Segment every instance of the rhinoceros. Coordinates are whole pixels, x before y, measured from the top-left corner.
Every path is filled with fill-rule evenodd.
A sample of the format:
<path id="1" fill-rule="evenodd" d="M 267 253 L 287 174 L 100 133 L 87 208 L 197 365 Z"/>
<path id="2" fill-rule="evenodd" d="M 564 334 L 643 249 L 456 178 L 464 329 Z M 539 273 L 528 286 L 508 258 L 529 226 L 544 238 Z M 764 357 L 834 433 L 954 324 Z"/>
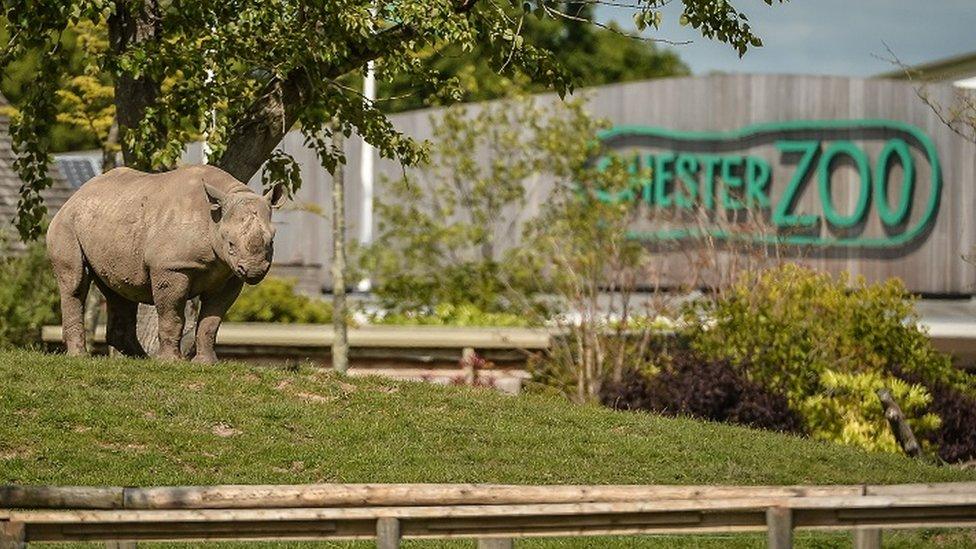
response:
<path id="1" fill-rule="evenodd" d="M 255 284 L 263 279 L 271 266 L 275 230 L 271 222 L 271 211 L 283 201 L 283 187 L 277 186 L 262 197 L 221 169 L 210 166 L 189 166 L 154 175 L 127 168 L 116 168 L 85 183 L 54 216 L 47 232 L 48 252 L 59 288 L 62 313 L 63 339 L 69 355 L 85 354 L 83 310 L 90 283 L 94 281 L 107 300 L 107 343 L 128 356 L 146 356 L 136 336 L 137 303 L 155 304 L 159 319 L 159 359 L 182 359 L 179 344 L 184 324 L 186 300 L 200 296 L 200 310 L 195 337 L 195 362 L 215 362 L 214 342 L 221 320 L 240 292 L 244 283 Z"/>

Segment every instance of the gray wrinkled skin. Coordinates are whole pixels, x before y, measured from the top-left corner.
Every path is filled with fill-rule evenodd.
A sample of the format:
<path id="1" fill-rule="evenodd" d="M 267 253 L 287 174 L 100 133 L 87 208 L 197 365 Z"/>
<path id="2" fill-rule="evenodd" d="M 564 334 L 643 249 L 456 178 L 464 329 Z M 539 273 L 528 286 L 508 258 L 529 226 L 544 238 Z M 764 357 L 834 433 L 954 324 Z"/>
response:
<path id="1" fill-rule="evenodd" d="M 244 283 L 256 284 L 266 276 L 272 260 L 274 229 L 271 223 L 271 210 L 281 198 L 280 187 L 262 197 L 224 171 L 212 166 L 186 166 L 166 173 L 150 174 L 119 167 L 85 183 L 54 216 L 47 233 L 48 252 L 60 290 L 64 341 L 69 355 L 85 354 L 83 307 L 92 280 L 107 298 L 107 343 L 128 356 L 146 356 L 136 337 L 136 303 L 156 304 L 159 318 L 159 359 L 181 359 L 179 343 L 187 300 L 199 296 L 201 303 L 195 341 L 194 362 L 215 362 L 214 342 L 221 320 L 239 294 Z"/>

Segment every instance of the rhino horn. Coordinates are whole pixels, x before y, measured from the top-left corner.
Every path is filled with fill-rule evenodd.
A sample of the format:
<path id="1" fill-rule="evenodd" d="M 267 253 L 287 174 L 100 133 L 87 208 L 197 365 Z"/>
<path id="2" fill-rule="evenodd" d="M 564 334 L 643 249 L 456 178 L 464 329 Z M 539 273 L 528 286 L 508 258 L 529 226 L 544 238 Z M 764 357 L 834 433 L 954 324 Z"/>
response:
<path id="1" fill-rule="evenodd" d="M 284 184 L 279 183 L 275 185 L 264 194 L 264 197 L 272 208 L 280 208 L 285 201 L 286 195 Z"/>
<path id="2" fill-rule="evenodd" d="M 207 183 L 204 183 L 205 190 L 211 202 L 211 210 L 216 211 L 221 208 L 226 199 L 226 193 Z"/>

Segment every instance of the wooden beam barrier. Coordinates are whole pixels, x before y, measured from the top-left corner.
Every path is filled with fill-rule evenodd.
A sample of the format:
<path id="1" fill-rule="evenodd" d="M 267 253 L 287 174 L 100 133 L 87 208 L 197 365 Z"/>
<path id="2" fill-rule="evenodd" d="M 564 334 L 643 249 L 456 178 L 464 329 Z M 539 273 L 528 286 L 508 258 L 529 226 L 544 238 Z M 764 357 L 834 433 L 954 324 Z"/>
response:
<path id="1" fill-rule="evenodd" d="M 607 502 L 712 498 L 858 496 L 874 489 L 880 495 L 893 495 L 891 491 L 858 485 L 808 486 L 719 486 L 639 485 L 563 485 L 541 486 L 484 484 L 319 484 L 315 485 L 236 485 L 132 488 L 114 487 L 97 487 L 0 486 L 0 508 L 99 509 L 233 509 L 437 505 L 568 503 Z M 959 493 L 976 492 L 975 482 L 959 489 Z M 925 485 L 933 493 L 943 493 L 942 485 Z"/>
<path id="2" fill-rule="evenodd" d="M 870 547 L 879 528 L 976 527 L 976 492 L 974 483 L 883 486 L 771 487 L 589 486 L 425 485 L 327 485 L 292 487 L 294 494 L 280 501 L 270 496 L 263 507 L 227 508 L 225 496 L 247 493 L 251 503 L 260 502 L 261 487 L 105 488 L 92 491 L 83 500 L 101 508 L 50 509 L 84 493 L 78 489 L 49 487 L 5 487 L 0 493 L 6 498 L 0 505 L 0 549 L 19 548 L 32 541 L 148 541 L 282 539 L 376 539 L 385 547 L 397 547 L 401 538 L 473 538 L 485 541 L 481 545 L 507 547 L 506 541 L 519 537 L 653 534 L 658 533 L 767 532 L 771 547 L 790 547 L 793 529 L 855 530 L 863 545 Z M 419 499 L 461 499 L 463 503 L 383 505 L 376 500 L 402 500 L 405 488 L 413 486 Z M 170 508 L 126 508 L 127 496 L 122 498 L 123 508 L 105 508 L 116 503 L 119 489 L 123 494 L 166 495 L 166 499 L 133 499 L 134 503 L 163 506 Z M 592 499 L 621 497 L 629 499 L 583 502 L 505 502 L 503 497 L 561 500 L 572 496 Z M 329 498 L 346 503 L 341 506 L 294 506 L 296 493 L 304 493 L 311 502 L 321 503 Z M 13 499 L 20 503 L 33 502 L 36 506 L 12 505 Z M 272 503 L 292 504 L 275 508 Z"/>

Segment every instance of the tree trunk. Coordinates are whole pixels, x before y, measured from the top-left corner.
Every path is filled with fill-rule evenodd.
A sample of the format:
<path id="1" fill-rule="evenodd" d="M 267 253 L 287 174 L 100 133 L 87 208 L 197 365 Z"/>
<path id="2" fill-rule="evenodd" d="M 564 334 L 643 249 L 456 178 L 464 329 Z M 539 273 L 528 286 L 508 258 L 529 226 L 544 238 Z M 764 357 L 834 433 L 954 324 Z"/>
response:
<path id="1" fill-rule="evenodd" d="M 128 72 L 122 72 L 115 80 L 115 100 L 120 137 L 123 144 L 122 151 L 125 165 L 139 169 L 149 169 L 147 159 L 141 159 L 127 146 L 125 137 L 127 132 L 138 127 L 145 116 L 147 108 L 156 102 L 159 91 L 159 84 L 150 76 L 145 74 L 137 77 Z M 149 0 L 140 3 L 132 4 L 125 2 L 118 2 L 114 12 L 108 17 L 109 43 L 115 58 L 121 57 L 131 47 L 146 42 L 160 40 L 162 35 L 162 17 L 157 0 Z"/>
<path id="2" fill-rule="evenodd" d="M 333 257 L 332 268 L 333 290 L 333 323 L 335 336 L 332 347 L 332 357 L 333 369 L 344 375 L 348 369 L 347 308 L 345 290 L 346 251 L 345 246 L 344 177 L 344 165 L 340 162 L 336 166 L 332 176 L 333 183 L 332 192 L 332 225 Z M 335 123 L 332 129 L 333 146 L 340 151 L 344 149 L 344 140 L 339 124 Z"/>

